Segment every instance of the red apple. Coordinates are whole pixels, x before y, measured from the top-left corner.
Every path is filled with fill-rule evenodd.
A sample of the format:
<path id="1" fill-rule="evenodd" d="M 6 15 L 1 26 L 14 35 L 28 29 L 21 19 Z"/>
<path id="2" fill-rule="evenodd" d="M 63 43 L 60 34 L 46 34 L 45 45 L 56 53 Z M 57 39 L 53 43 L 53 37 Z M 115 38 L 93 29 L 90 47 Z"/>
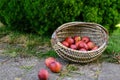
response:
<path id="1" fill-rule="evenodd" d="M 81 41 L 79 41 L 75 43 L 76 46 L 79 50 L 79 44 L 84 42 Z"/>
<path id="2" fill-rule="evenodd" d="M 87 43 L 88 47 L 90 50 L 94 48 L 95 46 L 95 44 L 94 43 L 90 41 L 90 42 Z"/>
<path id="3" fill-rule="evenodd" d="M 67 41 L 69 44 L 70 45 L 74 43 L 74 39 L 72 37 L 68 37 L 64 40 Z"/>
<path id="4" fill-rule="evenodd" d="M 89 49 L 88 45 L 85 43 L 84 42 L 84 47 L 87 51 Z"/>
<path id="5" fill-rule="evenodd" d="M 86 36 L 83 36 L 82 39 L 83 42 L 88 43 L 90 40 L 90 38 Z"/>
<path id="6" fill-rule="evenodd" d="M 49 74 L 47 70 L 43 69 L 42 69 L 38 72 L 38 76 L 39 80 L 48 80 Z"/>
<path id="7" fill-rule="evenodd" d="M 79 48 L 84 48 L 85 46 L 85 44 L 82 40 L 79 44 Z"/>
<path id="8" fill-rule="evenodd" d="M 50 70 L 53 72 L 57 73 L 61 71 L 62 67 L 62 66 L 59 62 L 55 61 L 56 62 L 52 62 L 50 65 Z"/>
<path id="9" fill-rule="evenodd" d="M 76 50 L 77 48 L 75 44 L 71 44 L 70 47 L 72 49 Z"/>
<path id="10" fill-rule="evenodd" d="M 66 41 L 62 41 L 62 43 L 64 46 L 69 47 L 69 43 Z"/>
<path id="11" fill-rule="evenodd" d="M 81 40 L 81 37 L 79 36 L 74 36 L 74 39 L 75 43 L 76 43 Z"/>
<path id="12" fill-rule="evenodd" d="M 98 49 L 98 46 L 96 46 L 91 49 L 94 50 Z"/>
<path id="13" fill-rule="evenodd" d="M 80 51 L 87 51 L 85 48 L 81 48 Z"/>
<path id="14" fill-rule="evenodd" d="M 45 59 L 45 63 L 48 68 L 49 66 L 52 62 L 56 61 L 56 59 L 52 57 L 48 57 L 50 58 Z"/>

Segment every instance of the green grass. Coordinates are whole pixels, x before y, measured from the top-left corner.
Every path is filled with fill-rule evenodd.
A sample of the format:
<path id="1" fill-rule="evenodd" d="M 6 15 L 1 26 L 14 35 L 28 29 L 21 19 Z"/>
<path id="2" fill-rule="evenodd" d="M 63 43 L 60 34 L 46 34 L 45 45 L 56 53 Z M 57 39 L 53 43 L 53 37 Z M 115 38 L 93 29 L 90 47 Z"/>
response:
<path id="1" fill-rule="evenodd" d="M 117 62 L 120 60 L 116 58 L 119 56 L 120 56 L 120 46 L 119 48 L 120 44 L 120 40 L 119 42 L 120 38 L 120 29 L 118 32 L 118 29 L 116 30 L 110 35 L 108 43 L 108 47 L 107 48 L 104 52 L 102 56 L 102 60 L 110 62 Z"/>
<path id="2" fill-rule="evenodd" d="M 27 71 L 31 70 L 33 67 L 34 66 L 20 66 L 21 69 L 25 69 Z"/>
<path id="3" fill-rule="evenodd" d="M 7 54 L 13 57 L 19 56 L 24 57 L 36 56 L 40 58 L 44 58 L 50 56 L 57 57 L 56 52 L 51 49 L 50 40 L 49 38 L 45 38 L 45 39 L 39 37 L 41 36 L 30 34 L 26 34 L 28 35 L 24 34 L 26 35 L 22 34 L 15 33 L 13 34 L 9 34 L 10 38 L 8 42 L 9 44 L 9 46 L 5 49 L 8 50 L 4 53 Z"/>
<path id="4" fill-rule="evenodd" d="M 58 57 L 58 56 L 54 50 L 51 50 L 47 51 L 47 52 L 42 54 L 38 53 L 36 56 L 40 57 L 38 58 L 44 58 L 52 56 L 50 57 L 56 57 L 54 58 Z"/>
<path id="5" fill-rule="evenodd" d="M 8 46 L 4 49 L 6 49 L 4 53 L 4 54 L 8 55 L 12 57 L 16 57 L 18 56 L 25 57 L 36 56 L 40 58 L 44 58 L 50 56 L 57 57 L 56 52 L 55 54 L 55 50 L 54 52 L 52 48 L 51 49 L 50 37 L 43 37 L 39 35 L 35 34 L 30 34 L 22 33 L 14 31 L 14 32 L 8 30 L 4 27 L 3 27 L 1 28 L 0 29 L 0 37 L 1 35 L 0 39 L 0 43 L 6 43 L 7 45 Z"/>

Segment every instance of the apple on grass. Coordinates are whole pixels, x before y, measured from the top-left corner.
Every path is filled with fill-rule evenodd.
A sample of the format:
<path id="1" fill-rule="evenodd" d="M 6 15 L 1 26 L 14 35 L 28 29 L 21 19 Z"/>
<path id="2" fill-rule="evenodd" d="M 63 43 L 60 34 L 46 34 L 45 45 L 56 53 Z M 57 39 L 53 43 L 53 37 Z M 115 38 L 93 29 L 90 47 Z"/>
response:
<path id="1" fill-rule="evenodd" d="M 49 74 L 47 70 L 46 69 L 42 69 L 38 72 L 38 76 L 39 80 L 48 80 Z"/>
<path id="2" fill-rule="evenodd" d="M 50 58 L 46 58 L 45 61 L 46 66 L 49 67 L 49 66 L 52 62 L 56 61 L 56 59 L 52 57 L 48 57 Z"/>
<path id="3" fill-rule="evenodd" d="M 61 71 L 62 67 L 62 66 L 59 62 L 55 61 L 51 63 L 49 68 L 50 68 L 51 71 L 57 73 Z"/>

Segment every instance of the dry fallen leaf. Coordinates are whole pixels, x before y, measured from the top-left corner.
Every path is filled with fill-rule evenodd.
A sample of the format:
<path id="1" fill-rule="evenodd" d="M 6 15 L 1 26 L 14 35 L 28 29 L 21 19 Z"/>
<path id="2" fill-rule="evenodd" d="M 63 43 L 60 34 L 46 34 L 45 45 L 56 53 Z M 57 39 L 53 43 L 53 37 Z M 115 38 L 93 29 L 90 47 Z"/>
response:
<path id="1" fill-rule="evenodd" d="M 15 80 L 21 80 L 21 78 L 15 78 Z"/>

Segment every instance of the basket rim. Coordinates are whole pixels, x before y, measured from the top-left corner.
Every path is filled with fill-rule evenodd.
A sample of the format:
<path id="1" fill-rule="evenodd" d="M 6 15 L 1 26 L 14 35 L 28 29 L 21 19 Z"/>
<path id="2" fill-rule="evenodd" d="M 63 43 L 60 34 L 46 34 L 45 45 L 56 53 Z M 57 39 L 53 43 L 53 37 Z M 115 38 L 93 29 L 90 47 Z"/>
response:
<path id="1" fill-rule="evenodd" d="M 104 30 L 104 31 L 107 35 L 105 41 L 107 44 L 109 37 L 109 35 L 108 30 L 101 25 L 93 22 L 80 22 L 77 21 L 73 22 L 68 22 L 63 24 L 56 29 L 53 33 L 51 37 L 51 39 L 52 39 L 56 38 L 56 41 L 59 42 L 59 39 L 58 41 L 56 34 L 58 31 L 67 27 L 70 27 L 68 25 L 72 26 L 71 25 L 72 23 L 72 25 L 85 24 L 89 24 L 93 25 L 91 24 L 98 25 L 96 27 L 102 30 Z M 66 25 L 67 25 L 67 26 L 66 27 Z"/>
<path id="2" fill-rule="evenodd" d="M 69 27 L 68 25 L 70 25 L 71 26 L 72 23 L 73 25 L 78 25 L 78 24 L 91 24 L 91 25 L 94 24 L 100 27 L 98 27 L 100 29 L 102 28 L 107 34 L 109 34 L 106 28 L 104 28 L 103 26 L 94 22 L 79 22 L 79 21 L 74 21 L 74 22 L 67 22 L 67 23 L 65 23 L 59 26 L 55 31 L 57 32 L 57 30 L 59 30 L 60 28 L 63 29 L 63 28 Z M 67 26 L 66 25 L 67 25 Z M 64 27 L 63 27 L 64 26 Z"/>

